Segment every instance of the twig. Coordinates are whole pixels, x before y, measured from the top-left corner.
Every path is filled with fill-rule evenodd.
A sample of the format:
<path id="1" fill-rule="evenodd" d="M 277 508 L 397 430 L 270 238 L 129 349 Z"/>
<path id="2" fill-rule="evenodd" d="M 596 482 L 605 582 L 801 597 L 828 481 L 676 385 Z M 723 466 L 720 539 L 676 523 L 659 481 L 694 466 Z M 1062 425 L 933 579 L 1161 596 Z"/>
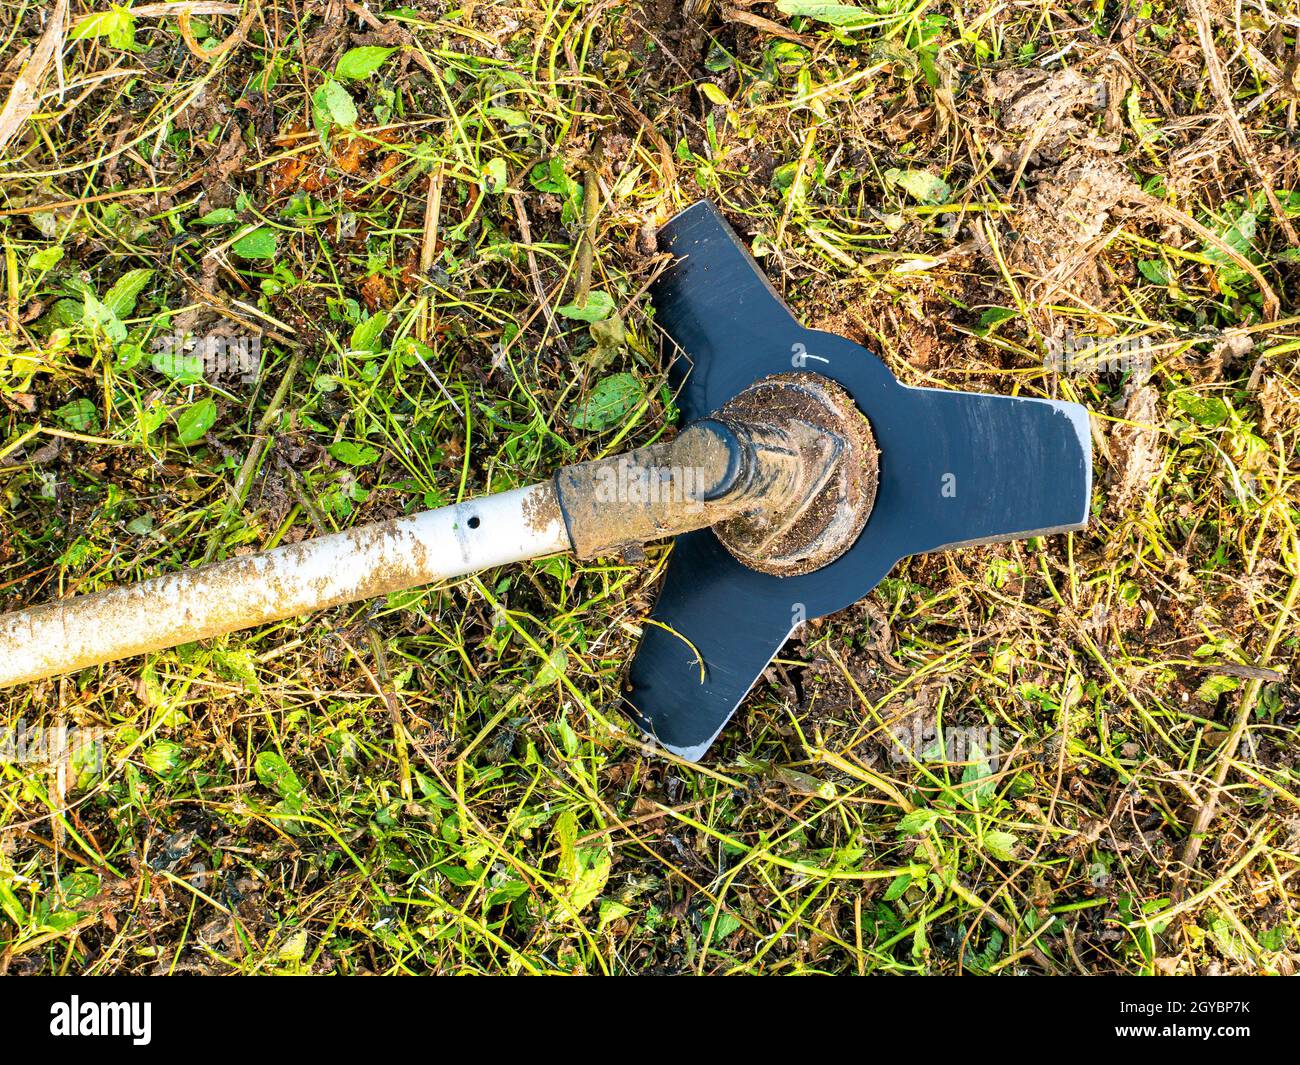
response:
<path id="1" fill-rule="evenodd" d="M 1220 748 L 1219 763 L 1214 776 L 1214 785 L 1204 803 L 1196 810 L 1180 857 L 1181 867 L 1171 896 L 1176 908 L 1184 895 L 1189 877 L 1194 870 L 1204 838 L 1215 815 L 1218 799 L 1258 698 L 1264 679 L 1257 677 L 1249 681 L 1242 693 L 1228 738 Z M 1281 611 L 1269 635 L 1259 661 L 1266 664 L 1274 652 L 1300 595 L 1300 575 L 1295 575 L 1292 581 Z"/>
<path id="2" fill-rule="evenodd" d="M 239 3 L 223 2 L 219 0 L 175 0 L 171 2 L 137 5 L 130 8 L 131 18 L 156 18 L 177 17 L 183 11 L 190 15 L 238 15 L 242 9 Z M 78 26 L 100 16 L 102 12 L 92 11 L 78 17 L 74 22 L 74 26 Z"/>
<path id="3" fill-rule="evenodd" d="M 638 123 L 659 154 L 661 167 L 663 171 L 663 184 L 666 190 L 676 184 L 677 176 L 672 151 L 667 142 L 653 122 L 628 99 L 622 93 L 610 91 L 609 97 L 632 118 Z"/>
<path id="4" fill-rule="evenodd" d="M 38 108 L 38 89 L 50 64 L 61 53 L 64 37 L 68 0 L 58 0 L 50 14 L 46 27 L 26 66 L 14 81 L 5 104 L 0 113 L 0 151 Z"/>
<path id="5" fill-rule="evenodd" d="M 366 635 L 376 662 L 376 672 L 372 674 L 358 656 L 357 660 L 386 706 L 393 729 L 395 749 L 399 770 L 400 792 L 403 799 L 408 803 L 413 800 L 413 796 L 406 730 L 392 683 L 382 639 L 374 628 L 367 628 Z"/>
<path id="6" fill-rule="evenodd" d="M 763 33 L 781 38 L 811 48 L 815 42 L 810 38 L 796 33 L 774 21 L 730 5 L 724 5 L 721 11 L 722 17 L 727 20 L 747 25 Z"/>
<path id="7" fill-rule="evenodd" d="M 124 189 L 73 199 L 66 199 L 0 210 L 0 217 L 40 214 L 80 206 L 133 196 L 155 195 L 159 193 L 171 194 L 180 190 L 181 185 L 169 186 L 159 185 L 139 188 Z"/>
<path id="8" fill-rule="evenodd" d="M 1145 916 L 1141 920 L 1141 924 L 1149 928 L 1156 924 L 1168 921 L 1179 914 L 1193 909 L 1225 887 L 1246 868 L 1271 840 L 1279 829 L 1275 827 L 1253 844 L 1246 854 L 1236 862 L 1210 885 L 1194 895 L 1183 900 L 1177 896 L 1185 885 L 1181 881 L 1176 887 L 1172 904 L 1164 910 Z"/>
<path id="9" fill-rule="evenodd" d="M 422 284 L 427 281 L 436 257 L 437 236 L 439 227 L 443 176 L 441 168 L 436 168 L 430 175 L 423 226 L 423 232 L 419 266 Z M 425 294 L 421 299 L 421 305 L 416 324 L 417 338 L 422 342 L 427 342 L 432 333 L 433 321 L 432 298 Z"/>
<path id="10" fill-rule="evenodd" d="M 524 247 L 530 274 L 539 303 L 552 333 L 563 350 L 569 351 L 550 305 L 550 298 L 543 283 L 533 244 L 530 224 L 522 196 L 519 192 L 511 190 L 510 194 Z"/>
<path id="11" fill-rule="evenodd" d="M 599 184 L 597 171 L 601 156 L 600 134 L 596 133 L 591 154 L 584 177 L 583 228 L 577 256 L 577 279 L 574 292 L 574 303 L 581 307 L 585 305 L 590 291 L 594 261 L 594 252 L 596 236 L 596 223 L 600 207 Z"/>
<path id="12" fill-rule="evenodd" d="M 1279 298 L 1258 267 L 1239 251 L 1231 246 L 1220 236 L 1198 222 L 1186 213 L 1134 186 L 1125 192 L 1128 199 L 1161 215 L 1168 221 L 1186 228 L 1230 258 L 1254 279 L 1261 293 L 1265 316 L 1271 321 L 1276 321 L 1280 311 Z"/>
<path id="13" fill-rule="evenodd" d="M 191 53 L 209 63 L 213 63 L 244 41 L 250 28 L 260 9 L 260 0 L 251 0 L 244 15 L 232 33 L 220 44 L 210 49 L 202 48 L 190 30 L 190 9 L 187 4 L 176 15 L 181 36 Z"/>
<path id="14" fill-rule="evenodd" d="M 224 318 L 260 335 L 295 350 L 299 347 L 299 341 L 274 329 L 269 329 L 239 314 L 221 298 L 204 289 L 202 283 L 182 273 L 177 274 L 196 300 Z M 240 309 L 247 308 L 249 312 L 263 319 L 274 322 L 271 317 L 245 303 Z"/>
<path id="15" fill-rule="evenodd" d="M 277 389 L 257 425 L 255 438 L 242 466 L 223 513 L 209 536 L 203 559 L 204 564 L 212 561 L 219 547 L 224 533 L 233 515 L 243 504 L 250 490 L 253 477 L 271 437 L 270 427 L 280 412 L 303 358 L 303 351 L 299 348 L 294 353 Z"/>
<path id="16" fill-rule="evenodd" d="M 1300 246 L 1300 241 L 1273 189 L 1271 178 L 1264 173 L 1263 168 L 1251 146 L 1237 114 L 1223 68 L 1215 46 L 1213 30 L 1204 0 L 1189 0 L 1188 7 L 1198 35 L 1212 89 L 1222 109 L 1233 141 L 1239 153 L 1258 179 L 1274 213 L 1275 220 L 1292 246 Z"/>

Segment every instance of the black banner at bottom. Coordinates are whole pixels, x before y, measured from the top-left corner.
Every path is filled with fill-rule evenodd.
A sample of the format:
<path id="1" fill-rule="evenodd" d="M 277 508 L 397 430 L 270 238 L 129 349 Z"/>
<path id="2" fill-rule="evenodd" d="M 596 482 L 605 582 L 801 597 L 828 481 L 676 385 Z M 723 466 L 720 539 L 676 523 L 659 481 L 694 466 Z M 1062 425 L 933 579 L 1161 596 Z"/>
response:
<path id="1" fill-rule="evenodd" d="M 109 978 L 7 978 L 0 982 L 0 1017 L 8 1061 L 24 1048 L 95 1050 L 95 1043 L 127 1056 L 157 1052 L 246 1050 L 252 1042 L 262 1051 L 280 1046 L 296 1051 L 369 1052 L 393 1038 L 428 1038 L 448 1023 L 468 1039 L 473 1017 L 518 1016 L 519 1024 L 491 1024 L 480 1031 L 495 1055 L 511 1037 L 538 1040 L 550 1025 L 576 1026 L 585 1042 L 609 1032 L 608 1047 L 628 1038 L 631 1024 L 652 1039 L 657 1022 L 644 1005 L 658 996 L 676 1013 L 685 994 L 694 1006 L 716 1000 L 720 1015 L 711 1020 L 740 1039 L 761 1037 L 766 1045 L 774 1029 L 803 1047 L 845 1021 L 866 1020 L 895 1034 L 945 1039 L 955 1049 L 966 1042 L 986 1053 L 1002 1046 L 1023 1050 L 1041 1038 L 1043 1047 L 1058 1047 L 1065 1038 L 1073 1049 L 1095 1049 L 1100 1044 L 1176 1046 L 1181 1055 L 1197 1043 L 1217 1054 L 1233 1053 L 1233 1045 L 1283 1038 L 1291 1028 L 1293 984 L 1270 978 L 1174 979 L 1036 978 L 1008 979 L 878 979 L 847 991 L 861 1000 L 849 1016 L 836 1020 L 836 1001 L 811 981 L 783 985 L 770 1010 L 761 1001 L 776 988 L 747 984 L 745 1008 L 737 1010 L 727 996 L 665 983 L 640 988 L 634 998 L 621 987 L 613 1008 L 591 1007 L 592 987 L 552 982 L 556 1002 L 539 1014 L 535 1000 L 547 997 L 533 982 L 528 989 L 529 1008 L 522 1012 L 518 988 L 441 978 L 437 987 L 418 979 L 299 979 Z"/>

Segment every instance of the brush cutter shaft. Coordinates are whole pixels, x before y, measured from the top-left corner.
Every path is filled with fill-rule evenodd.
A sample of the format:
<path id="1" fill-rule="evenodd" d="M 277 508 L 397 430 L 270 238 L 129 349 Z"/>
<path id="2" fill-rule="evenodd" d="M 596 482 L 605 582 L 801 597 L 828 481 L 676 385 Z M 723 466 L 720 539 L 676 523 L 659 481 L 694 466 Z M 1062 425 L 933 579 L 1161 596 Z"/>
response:
<path id="1" fill-rule="evenodd" d="M 480 569 L 570 550 L 570 541 L 557 505 L 553 484 L 548 482 L 224 561 L 94 593 L 56 601 L 32 609 L 0 615 L 0 686 L 28 681 L 363 599 L 468 574 Z"/>
<path id="2" fill-rule="evenodd" d="M 818 566 L 840 555 L 857 536 L 872 502 L 860 493 L 851 498 L 842 475 L 849 468 L 868 467 L 874 491 L 874 450 L 866 424 L 846 396 L 806 374 L 767 379 L 745 423 L 703 418 L 668 441 L 560 470 L 552 481 L 168 575 L 0 615 L 0 687 L 38 679 L 467 574 L 483 569 L 570 550 L 585 560 L 624 547 L 717 524 L 750 554 L 775 540 L 803 569 L 811 551 Z M 839 395 L 850 414 L 841 419 L 862 424 L 850 434 L 817 405 L 833 404 Z M 840 510 L 852 510 L 857 522 L 831 522 Z M 800 401 L 780 403 L 783 390 Z"/>

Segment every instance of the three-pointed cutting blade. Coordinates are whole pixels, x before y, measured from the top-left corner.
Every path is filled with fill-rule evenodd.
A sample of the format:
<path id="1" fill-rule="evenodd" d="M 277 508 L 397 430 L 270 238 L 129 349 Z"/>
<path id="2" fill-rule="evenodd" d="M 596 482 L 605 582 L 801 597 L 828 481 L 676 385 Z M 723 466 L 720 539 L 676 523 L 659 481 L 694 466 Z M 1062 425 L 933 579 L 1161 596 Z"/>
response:
<path id="1" fill-rule="evenodd" d="M 952 547 L 1083 528 L 1092 491 L 1088 413 L 1073 403 L 903 387 L 878 358 L 845 338 L 801 327 L 717 210 L 705 200 L 679 215 L 661 231 L 661 245 L 677 257 L 653 290 L 659 321 L 679 350 L 672 369 L 685 423 L 705 416 L 763 377 L 796 369 L 821 373 L 845 387 L 870 422 L 880 453 L 880 483 L 870 519 L 855 545 L 832 564 L 807 575 L 781 578 L 750 570 L 733 559 L 709 529 L 677 537 L 663 586 L 631 667 L 627 702 L 644 730 L 674 753 L 693 760 L 702 756 L 768 663 L 799 623 L 842 609 L 868 593 L 899 560 L 910 555 Z"/>

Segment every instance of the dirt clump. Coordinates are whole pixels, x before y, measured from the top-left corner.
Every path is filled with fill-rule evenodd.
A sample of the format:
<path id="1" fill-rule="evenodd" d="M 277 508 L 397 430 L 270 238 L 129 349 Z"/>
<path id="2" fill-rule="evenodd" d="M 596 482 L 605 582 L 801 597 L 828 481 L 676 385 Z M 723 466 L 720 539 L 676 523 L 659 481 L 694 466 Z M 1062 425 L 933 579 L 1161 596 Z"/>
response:
<path id="1" fill-rule="evenodd" d="M 1012 264 L 1041 280 L 1041 290 L 1032 294 L 1040 301 L 1050 301 L 1060 289 L 1068 286 L 1089 303 L 1096 303 L 1104 287 L 1096 252 L 1115 211 L 1133 185 L 1126 169 L 1119 161 L 1100 155 L 1091 155 L 1079 161 L 1072 160 L 1039 175 L 1030 202 L 1015 216 L 1016 238 L 1009 255 Z"/>
<path id="2" fill-rule="evenodd" d="M 1144 386 L 1132 391 L 1124 405 L 1122 423 L 1117 425 L 1111 433 L 1110 448 L 1113 466 L 1109 482 L 1108 508 L 1113 515 L 1124 514 L 1138 497 L 1150 487 L 1161 466 L 1161 449 L 1158 429 L 1154 427 L 1159 424 L 1158 393 L 1154 387 Z"/>
<path id="3" fill-rule="evenodd" d="M 1078 140 L 1093 141 L 1090 123 L 1092 116 L 1107 111 L 1114 97 L 1114 91 L 1106 78 L 1087 78 L 1072 67 L 1051 72 L 1022 68 L 999 71 L 986 89 L 989 99 L 998 109 L 998 140 L 993 149 L 999 165 L 1010 168 L 1018 168 L 1031 164 L 1060 161 L 1068 152 L 1070 145 Z"/>

